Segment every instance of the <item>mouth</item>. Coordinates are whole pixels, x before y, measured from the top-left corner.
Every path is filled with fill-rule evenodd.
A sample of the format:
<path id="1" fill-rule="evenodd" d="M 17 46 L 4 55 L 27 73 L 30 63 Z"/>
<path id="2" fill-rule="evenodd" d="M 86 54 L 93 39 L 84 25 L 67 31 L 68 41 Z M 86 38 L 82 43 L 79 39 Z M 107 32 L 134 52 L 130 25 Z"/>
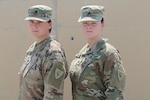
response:
<path id="1" fill-rule="evenodd" d="M 85 31 L 88 33 L 92 33 L 92 31 Z"/>
<path id="2" fill-rule="evenodd" d="M 39 31 L 32 31 L 33 33 L 37 33 Z"/>

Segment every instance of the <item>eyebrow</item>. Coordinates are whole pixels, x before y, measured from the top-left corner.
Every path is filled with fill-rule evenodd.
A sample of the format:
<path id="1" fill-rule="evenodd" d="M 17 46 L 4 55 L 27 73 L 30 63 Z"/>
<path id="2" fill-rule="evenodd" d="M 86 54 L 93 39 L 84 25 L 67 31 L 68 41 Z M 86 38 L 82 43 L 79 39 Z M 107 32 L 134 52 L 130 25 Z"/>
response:
<path id="1" fill-rule="evenodd" d="M 42 23 L 44 22 L 40 21 L 36 20 L 37 23 Z M 34 22 L 34 20 L 29 20 L 30 22 Z"/>

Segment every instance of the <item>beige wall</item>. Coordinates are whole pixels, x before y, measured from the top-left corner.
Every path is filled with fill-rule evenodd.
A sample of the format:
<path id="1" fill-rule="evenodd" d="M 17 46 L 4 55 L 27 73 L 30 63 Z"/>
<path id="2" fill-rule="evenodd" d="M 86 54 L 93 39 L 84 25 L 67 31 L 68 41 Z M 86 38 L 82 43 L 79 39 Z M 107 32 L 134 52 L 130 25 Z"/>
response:
<path id="1" fill-rule="evenodd" d="M 63 45 L 66 51 L 69 65 L 74 56 L 81 48 L 86 42 L 80 30 L 80 26 L 77 22 L 78 18 L 80 14 L 79 11 L 81 6 L 89 4 L 97 4 L 106 6 L 105 19 L 105 28 L 103 33 L 105 37 L 109 38 L 110 42 L 117 48 L 119 49 L 123 59 L 125 68 L 127 73 L 126 89 L 124 93 L 126 100 L 149 100 L 150 96 L 150 88 L 149 86 L 150 82 L 150 78 L 148 78 L 150 75 L 149 71 L 150 59 L 149 60 L 150 52 L 150 33 L 150 14 L 149 12 L 150 8 L 149 3 L 150 5 L 150 0 L 0 0 L 0 52 L 0 96 L 0 100 L 17 100 L 19 83 L 19 77 L 17 74 L 22 64 L 25 54 L 26 50 L 34 40 L 28 33 L 27 22 L 24 21 L 27 12 L 27 8 L 33 5 L 38 4 L 45 4 L 52 7 L 54 10 L 54 24 L 53 33 L 57 38 Z M 64 100 L 71 100 L 71 87 L 70 82 L 68 77 L 65 83 L 65 95 Z M 74 37 L 74 40 L 71 40 L 71 37 Z"/>

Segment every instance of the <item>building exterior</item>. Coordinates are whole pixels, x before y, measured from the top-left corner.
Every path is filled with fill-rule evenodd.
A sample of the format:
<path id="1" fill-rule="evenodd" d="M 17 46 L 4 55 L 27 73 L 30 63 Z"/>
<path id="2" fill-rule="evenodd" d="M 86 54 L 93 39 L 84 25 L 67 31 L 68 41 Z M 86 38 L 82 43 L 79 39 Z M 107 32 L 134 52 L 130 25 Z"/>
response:
<path id="1" fill-rule="evenodd" d="M 149 3 L 150 5 L 150 0 L 129 0 L 131 1 L 125 0 L 0 0 L 0 47 L 1 45 L 0 54 L 0 100 L 17 100 L 19 88 L 19 75 L 17 74 L 23 62 L 24 57 L 26 51 L 30 45 L 34 40 L 30 35 L 28 30 L 27 22 L 23 21 L 27 14 L 27 10 L 30 6 L 38 4 L 42 4 L 50 6 L 54 9 L 53 23 L 54 23 L 52 34 L 62 43 L 66 51 L 67 57 L 69 64 L 76 54 L 86 42 L 82 34 L 80 29 L 80 25 L 77 21 L 80 15 L 80 8 L 84 5 L 93 4 L 102 5 L 106 7 L 105 16 L 105 28 L 103 32 L 104 37 L 109 38 L 109 40 L 115 47 L 119 49 L 122 56 L 127 75 L 126 85 L 126 89 L 124 93 L 125 100 L 149 100 L 150 96 L 149 89 L 150 80 L 148 77 L 150 74 L 149 72 L 150 68 L 149 66 L 150 64 L 149 58 L 150 54 L 150 38 L 149 40 L 150 34 L 150 22 L 149 17 L 150 19 L 150 13 L 148 13 L 150 8 Z M 71 100 L 71 86 L 69 78 L 65 79 L 65 95 L 64 100 Z"/>

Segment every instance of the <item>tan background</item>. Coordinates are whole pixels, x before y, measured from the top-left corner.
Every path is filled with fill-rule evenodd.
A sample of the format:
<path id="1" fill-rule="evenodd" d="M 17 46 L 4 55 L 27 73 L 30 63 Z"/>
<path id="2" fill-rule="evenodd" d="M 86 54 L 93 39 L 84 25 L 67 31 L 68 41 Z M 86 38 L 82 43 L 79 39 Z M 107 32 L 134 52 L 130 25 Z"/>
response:
<path id="1" fill-rule="evenodd" d="M 105 37 L 109 38 L 109 40 L 115 47 L 119 49 L 122 56 L 127 74 L 126 90 L 124 91 L 125 100 L 149 100 L 150 96 L 150 77 L 149 79 L 150 73 L 150 57 L 149 59 L 150 53 L 150 8 L 149 3 L 150 5 L 150 0 L 0 0 L 0 100 L 17 100 L 18 93 L 19 89 L 19 79 L 18 72 L 23 62 L 24 57 L 27 49 L 34 40 L 30 35 L 28 31 L 27 22 L 24 21 L 25 15 L 26 17 L 28 7 L 37 4 L 44 4 L 50 6 L 55 10 L 54 15 L 53 22 L 54 24 L 53 29 L 53 33 L 57 38 L 63 45 L 66 51 L 69 65 L 74 56 L 81 48 L 86 42 L 81 32 L 79 23 L 77 23 L 80 13 L 79 11 L 82 5 L 93 4 L 103 5 L 106 7 L 105 18 L 105 28 L 103 33 Z M 71 100 L 71 87 L 70 82 L 68 77 L 65 83 L 65 95 L 64 100 Z M 70 40 L 73 36 L 74 40 Z"/>

